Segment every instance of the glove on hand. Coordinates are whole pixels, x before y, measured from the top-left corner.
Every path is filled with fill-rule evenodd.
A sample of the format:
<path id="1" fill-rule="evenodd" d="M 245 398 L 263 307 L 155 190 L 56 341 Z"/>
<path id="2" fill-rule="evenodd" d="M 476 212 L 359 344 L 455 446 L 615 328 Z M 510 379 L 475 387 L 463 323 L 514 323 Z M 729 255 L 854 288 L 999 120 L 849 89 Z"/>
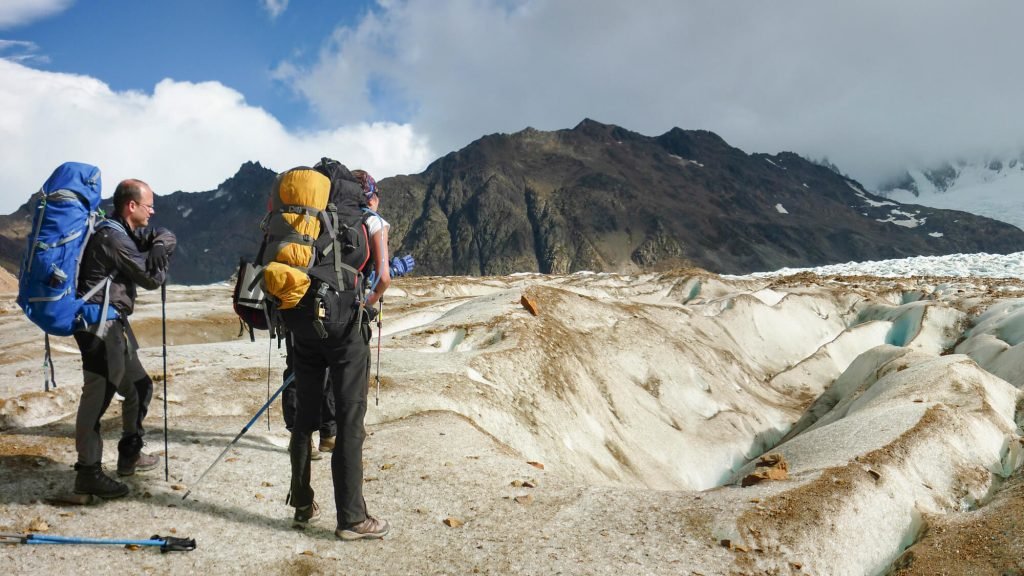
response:
<path id="1" fill-rule="evenodd" d="M 158 271 L 166 269 L 169 260 L 169 256 L 163 242 L 157 242 L 152 245 L 148 253 L 146 261 L 146 268 L 148 272 L 152 274 Z"/>
<path id="2" fill-rule="evenodd" d="M 390 263 L 390 274 L 394 277 L 399 277 L 404 275 L 410 271 L 415 267 L 415 261 L 411 254 L 400 257 L 393 257 Z"/>

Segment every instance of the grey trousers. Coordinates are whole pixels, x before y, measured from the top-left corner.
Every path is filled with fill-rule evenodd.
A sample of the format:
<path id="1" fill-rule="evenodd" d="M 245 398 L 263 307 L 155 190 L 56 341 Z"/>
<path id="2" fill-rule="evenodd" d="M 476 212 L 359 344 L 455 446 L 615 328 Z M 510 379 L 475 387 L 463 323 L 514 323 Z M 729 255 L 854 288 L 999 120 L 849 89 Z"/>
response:
<path id="1" fill-rule="evenodd" d="M 107 330 L 104 338 L 99 338 L 90 332 L 82 331 L 73 334 L 82 354 L 84 381 L 76 419 L 75 437 L 79 464 L 86 466 L 98 465 L 102 460 L 103 447 L 100 422 L 116 391 L 124 397 L 122 404 L 122 436 L 118 446 L 120 456 L 135 456 L 142 449 L 144 432 L 143 424 L 153 392 L 153 383 L 136 354 L 137 344 L 128 322 L 117 318 L 108 322 Z"/>

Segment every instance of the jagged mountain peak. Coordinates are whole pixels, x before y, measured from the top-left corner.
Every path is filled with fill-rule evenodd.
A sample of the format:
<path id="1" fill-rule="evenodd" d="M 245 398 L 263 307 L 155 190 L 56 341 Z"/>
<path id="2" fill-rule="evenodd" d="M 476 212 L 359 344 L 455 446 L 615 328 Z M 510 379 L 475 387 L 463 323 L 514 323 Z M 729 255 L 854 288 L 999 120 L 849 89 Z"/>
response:
<path id="1" fill-rule="evenodd" d="M 975 251 L 984 243 L 1009 241 L 998 252 L 1016 248 L 1024 237 L 994 222 L 889 202 L 868 192 L 860 184 L 791 152 L 746 154 L 711 131 L 674 129 L 653 138 L 587 118 L 572 129 L 546 132 L 531 128 L 512 134 L 489 134 L 430 166 L 424 174 L 385 183 L 393 198 L 414 211 L 386 208 L 400 252 L 412 252 L 428 271 L 449 274 L 498 274 L 528 270 L 559 273 L 580 270 L 636 270 L 692 263 L 716 271 L 746 271 L 776 268 L 797 261 L 818 263 L 923 254 Z"/>
<path id="2" fill-rule="evenodd" d="M 571 129 L 544 131 L 529 127 L 513 134 L 488 134 L 436 160 L 423 173 L 382 179 L 382 212 L 391 224 L 391 251 L 415 256 L 418 274 L 490 275 L 523 272 L 565 273 L 583 270 L 630 272 L 695 265 L 715 272 L 736 273 L 908 256 L 979 252 L 1002 253 L 1024 250 L 1024 232 L 1013 227 L 967 214 L 903 204 L 872 195 L 856 182 L 790 152 L 746 154 L 711 131 L 674 128 L 653 138 L 617 126 L 586 119 Z M 175 230 L 180 241 L 175 283 L 205 283 L 230 278 L 240 257 L 253 258 L 261 238 L 259 226 L 276 173 L 253 161 L 242 164 L 236 173 L 210 192 L 161 194 L 154 223 Z M 0 245 L 24 246 L 24 222 L 0 216 Z M 16 271 L 15 258 L 2 263 Z"/>

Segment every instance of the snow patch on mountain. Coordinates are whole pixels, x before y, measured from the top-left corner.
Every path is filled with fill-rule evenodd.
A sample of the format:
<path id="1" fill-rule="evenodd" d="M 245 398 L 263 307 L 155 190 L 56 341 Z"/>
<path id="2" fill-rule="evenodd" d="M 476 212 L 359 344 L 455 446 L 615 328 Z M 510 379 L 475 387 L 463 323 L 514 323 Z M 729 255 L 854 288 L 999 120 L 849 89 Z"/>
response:
<path id="1" fill-rule="evenodd" d="M 909 169 L 901 178 L 881 187 L 878 193 L 898 202 L 912 203 L 937 208 L 963 211 L 999 220 L 1024 229 L 1024 162 L 1018 158 L 1003 159 L 980 159 L 975 161 L 946 164 L 930 169 Z"/>

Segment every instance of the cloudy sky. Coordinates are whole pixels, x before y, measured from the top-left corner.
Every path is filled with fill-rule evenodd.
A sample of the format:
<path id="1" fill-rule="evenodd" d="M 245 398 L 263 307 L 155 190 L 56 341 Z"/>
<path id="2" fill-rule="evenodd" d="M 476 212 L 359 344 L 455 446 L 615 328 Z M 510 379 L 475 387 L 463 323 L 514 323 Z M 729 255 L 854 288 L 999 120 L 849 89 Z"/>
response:
<path id="1" fill-rule="evenodd" d="M 279 171 L 329 155 L 381 177 L 421 171 L 431 161 L 488 133 L 570 128 L 586 117 L 654 136 L 675 127 L 712 130 L 747 152 L 794 151 L 813 158 L 826 157 L 870 187 L 902 168 L 958 157 L 1014 153 L 1024 150 L 1024 75 L 1018 71 L 1024 3 L 1008 0 L 795 1 L 683 0 L 272 0 L 4 0 L 0 5 L 0 214 L 14 211 L 65 159 L 96 163 L 104 170 L 106 196 L 122 177 L 140 177 L 160 192 L 211 190 L 249 159 Z"/>

